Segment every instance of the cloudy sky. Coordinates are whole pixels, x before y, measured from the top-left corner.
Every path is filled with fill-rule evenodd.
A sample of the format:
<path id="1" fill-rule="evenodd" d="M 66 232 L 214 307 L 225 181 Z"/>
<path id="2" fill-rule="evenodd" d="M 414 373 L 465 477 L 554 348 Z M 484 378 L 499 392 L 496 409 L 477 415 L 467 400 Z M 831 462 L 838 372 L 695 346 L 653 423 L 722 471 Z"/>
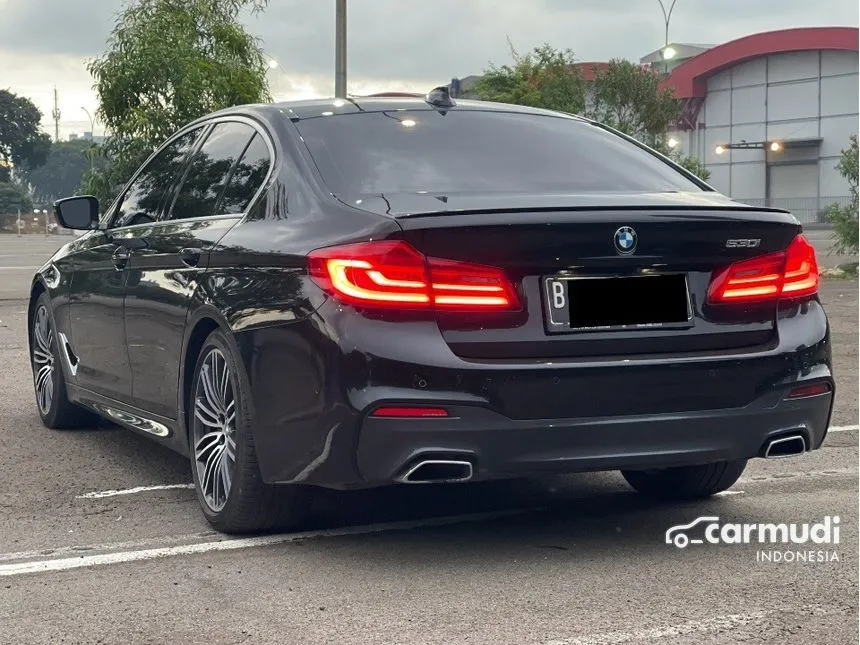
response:
<path id="1" fill-rule="evenodd" d="M 662 45 L 664 28 L 658 0 L 349 0 L 349 91 L 357 94 L 386 90 L 425 90 L 456 77 L 480 72 L 489 63 L 508 63 L 507 36 L 518 50 L 525 51 L 546 41 L 557 47 L 573 49 L 580 60 L 606 60 L 614 56 L 637 60 Z M 55 84 L 60 92 L 61 136 L 90 129 L 83 107 L 94 113 L 97 103 L 84 64 L 102 52 L 117 12 L 125 0 L 0 0 L 0 86 L 31 98 L 45 114 L 47 127 Z M 261 38 L 264 50 L 281 64 L 270 72 L 270 82 L 275 98 L 301 98 L 333 94 L 333 48 L 334 0 L 272 0 L 263 15 L 245 20 L 249 30 Z M 669 39 L 679 42 L 718 43 L 760 31 L 802 26 L 858 25 L 857 0 L 677 0 Z"/>

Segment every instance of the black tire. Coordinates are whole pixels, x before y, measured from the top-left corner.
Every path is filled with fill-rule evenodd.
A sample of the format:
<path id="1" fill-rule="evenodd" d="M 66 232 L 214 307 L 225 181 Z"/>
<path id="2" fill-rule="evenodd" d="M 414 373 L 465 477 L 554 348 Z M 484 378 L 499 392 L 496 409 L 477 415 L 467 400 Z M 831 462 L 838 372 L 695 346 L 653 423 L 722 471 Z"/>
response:
<path id="1" fill-rule="evenodd" d="M 34 308 L 30 333 L 30 356 L 34 379 L 34 392 L 36 396 L 36 404 L 42 423 L 47 427 L 53 429 L 72 429 L 98 426 L 98 418 L 92 413 L 70 402 L 67 395 L 66 384 L 50 299 L 47 293 L 43 292 L 37 300 Z M 50 390 L 49 401 L 44 398 L 46 388 Z"/>
<path id="2" fill-rule="evenodd" d="M 747 464 L 747 460 L 740 460 L 646 471 L 621 470 L 621 472 L 627 483 L 639 492 L 655 498 L 671 500 L 685 500 L 706 498 L 729 488 L 739 479 Z"/>
<path id="3" fill-rule="evenodd" d="M 277 486 L 264 483 L 260 474 L 252 429 L 254 422 L 249 385 L 229 342 L 220 330 L 211 333 L 200 350 L 193 376 L 187 413 L 192 475 L 197 496 L 206 519 L 216 529 L 224 533 L 243 534 L 295 528 L 307 515 L 309 504 L 309 491 L 307 487 L 290 485 Z M 214 400 L 207 394 L 206 384 L 213 385 L 206 378 L 216 379 L 221 384 L 218 367 L 225 364 L 229 383 L 223 386 L 224 395 L 222 409 L 217 409 L 208 402 Z M 219 433 L 218 425 L 204 423 L 214 411 L 222 425 L 220 431 L 225 437 L 204 438 Z M 229 473 L 229 486 L 212 458 L 225 462 Z M 219 455 L 215 456 L 219 446 L 223 446 Z M 228 401 L 232 397 L 232 411 Z M 213 472 L 207 472 L 207 463 Z"/>

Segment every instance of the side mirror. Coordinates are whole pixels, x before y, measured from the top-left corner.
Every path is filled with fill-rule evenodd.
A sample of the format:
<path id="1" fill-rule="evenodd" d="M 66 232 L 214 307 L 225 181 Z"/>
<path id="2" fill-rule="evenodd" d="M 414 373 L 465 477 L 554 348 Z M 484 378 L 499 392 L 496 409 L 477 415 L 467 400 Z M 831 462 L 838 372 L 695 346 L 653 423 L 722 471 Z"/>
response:
<path id="1" fill-rule="evenodd" d="M 59 200 L 54 203 L 55 214 L 60 224 L 66 228 L 76 230 L 88 230 L 96 228 L 99 220 L 99 204 L 98 199 L 92 196 L 76 196 Z"/>

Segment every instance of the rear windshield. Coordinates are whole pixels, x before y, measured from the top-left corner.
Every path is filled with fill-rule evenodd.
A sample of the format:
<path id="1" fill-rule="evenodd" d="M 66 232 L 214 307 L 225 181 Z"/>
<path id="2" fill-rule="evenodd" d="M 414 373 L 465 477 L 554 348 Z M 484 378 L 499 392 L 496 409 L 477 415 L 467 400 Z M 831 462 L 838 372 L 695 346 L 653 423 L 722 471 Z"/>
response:
<path id="1" fill-rule="evenodd" d="M 500 193 L 662 192 L 699 191 L 703 189 L 657 157 L 626 140 L 593 124 L 571 118 L 502 112 L 454 110 L 443 114 L 434 110 L 371 112 L 315 117 L 298 121 L 297 126 L 329 189 L 336 194 L 429 193 Z"/>

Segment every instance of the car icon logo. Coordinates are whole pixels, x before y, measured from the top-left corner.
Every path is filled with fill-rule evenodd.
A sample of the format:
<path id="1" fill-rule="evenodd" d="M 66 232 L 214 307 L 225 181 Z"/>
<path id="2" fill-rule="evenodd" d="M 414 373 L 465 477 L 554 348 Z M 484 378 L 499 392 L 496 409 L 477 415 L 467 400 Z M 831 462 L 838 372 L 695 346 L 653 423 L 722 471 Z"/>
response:
<path id="1" fill-rule="evenodd" d="M 623 255 L 632 254 L 636 249 L 638 242 L 638 237 L 636 232 L 632 227 L 624 226 L 618 229 L 614 235 L 614 245 L 617 252 Z"/>
<path id="2" fill-rule="evenodd" d="M 720 517 L 706 516 L 698 518 L 689 524 L 673 526 L 666 531 L 665 540 L 665 544 L 672 544 L 681 550 L 690 544 L 703 544 L 703 539 L 692 538 L 686 533 L 691 529 L 702 524 L 718 522 Z"/>

